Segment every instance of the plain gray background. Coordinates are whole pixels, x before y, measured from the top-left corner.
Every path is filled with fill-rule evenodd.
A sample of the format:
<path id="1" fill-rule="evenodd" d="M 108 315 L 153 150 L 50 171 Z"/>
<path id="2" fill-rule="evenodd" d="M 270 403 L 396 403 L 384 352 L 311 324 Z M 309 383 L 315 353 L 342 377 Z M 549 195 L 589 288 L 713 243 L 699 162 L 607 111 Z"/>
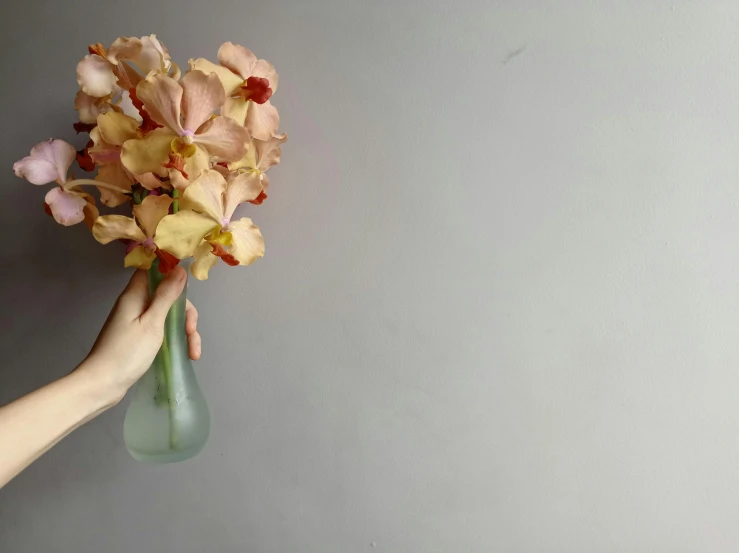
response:
<path id="1" fill-rule="evenodd" d="M 155 468 L 133 462 L 121 442 L 124 403 L 70 436 L 0 492 L 0 550 L 10 553 L 395 552 L 725 552 L 739 549 L 739 4 L 733 1 L 654 2 L 392 1 L 55 1 L 5 2 L 0 12 L 0 113 L 1 329 L 0 401 L 8 401 L 67 372 L 85 355 L 127 275 L 117 246 L 99 246 L 82 227 L 60 228 L 41 211 L 45 190 L 14 178 L 10 166 L 36 143 L 51 136 L 73 139 L 75 66 L 89 43 L 156 32 L 181 65 L 191 57 L 215 58 L 219 44 L 231 39 L 276 64 L 281 78 L 275 101 L 290 137 L 265 205 L 245 209 L 266 235 L 267 256 L 249 269 L 216 268 L 208 283 L 193 283 L 189 294 L 200 310 L 205 352 L 198 371 L 214 417 L 211 439 L 203 455 L 183 464 Z"/>

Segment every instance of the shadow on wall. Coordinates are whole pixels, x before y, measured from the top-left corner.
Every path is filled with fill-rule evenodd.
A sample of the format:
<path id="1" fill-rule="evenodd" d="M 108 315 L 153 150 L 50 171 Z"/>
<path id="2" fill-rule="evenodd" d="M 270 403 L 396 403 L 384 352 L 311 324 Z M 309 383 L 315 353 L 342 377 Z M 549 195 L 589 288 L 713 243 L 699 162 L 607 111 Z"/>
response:
<path id="1" fill-rule="evenodd" d="M 6 235 L 12 238 L 9 249 L 2 261 L 0 275 L 0 326 L 3 330 L 0 345 L 5 353 L 0 379 L 0 403 L 8 402 L 71 371 L 86 355 L 117 294 L 128 278 L 128 271 L 122 271 L 122 249 L 116 243 L 104 248 L 94 240 L 85 226 L 63 227 L 43 212 L 43 199 L 50 186 L 34 186 L 11 176 L 4 185 L 3 204 L 7 206 L 19 206 Z"/>

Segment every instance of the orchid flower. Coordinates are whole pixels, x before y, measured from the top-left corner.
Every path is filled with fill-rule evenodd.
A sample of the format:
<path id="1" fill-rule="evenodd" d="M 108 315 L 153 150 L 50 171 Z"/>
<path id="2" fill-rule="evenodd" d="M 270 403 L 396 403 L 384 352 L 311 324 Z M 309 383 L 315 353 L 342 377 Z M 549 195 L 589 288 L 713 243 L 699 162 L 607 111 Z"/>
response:
<path id="1" fill-rule="evenodd" d="M 121 192 L 127 191 L 109 184 L 87 179 L 68 180 L 68 170 L 76 157 L 76 149 L 63 140 L 51 139 L 33 146 L 30 155 L 15 163 L 13 167 L 16 176 L 24 178 L 33 184 L 40 185 L 56 182 L 59 186 L 50 190 L 45 197 L 45 202 L 55 220 L 60 224 L 69 226 L 85 221 L 90 227 L 99 214 L 93 197 L 76 189 L 82 185 L 93 185 Z"/>
<path id="2" fill-rule="evenodd" d="M 232 221 L 235 209 L 240 204 L 257 198 L 262 190 L 262 185 L 257 175 L 249 173 L 237 174 L 228 183 L 218 171 L 208 170 L 188 185 L 183 194 L 180 211 L 163 218 L 159 224 L 154 240 L 157 246 L 180 259 L 195 256 L 190 272 L 199 280 L 207 279 L 209 270 L 221 259 L 229 265 L 248 265 L 264 255 L 264 241 L 260 230 L 246 217 Z"/>
<path id="3" fill-rule="evenodd" d="M 126 240 L 130 241 L 124 261 L 124 267 L 136 267 L 142 269 L 149 269 L 154 259 L 158 256 L 162 256 L 154 242 L 154 236 L 160 222 L 168 213 L 173 200 L 167 195 L 149 195 L 140 204 L 133 207 L 133 218 L 117 215 L 105 215 L 98 218 L 92 228 L 92 233 L 95 239 L 102 244 L 107 244 L 115 240 Z"/>
<path id="4" fill-rule="evenodd" d="M 139 182 L 146 188 L 150 190 L 164 185 L 154 174 L 135 175 L 131 173 L 122 165 L 121 158 L 122 145 L 128 140 L 142 137 L 139 127 L 139 122 L 121 113 L 111 111 L 100 115 L 97 120 L 97 126 L 91 130 L 90 135 L 94 145 L 87 150 L 93 161 L 100 166 L 96 179 L 116 186 L 131 192 L 133 183 Z M 101 202 L 109 207 L 114 207 L 128 201 L 129 197 L 121 193 L 104 188 L 100 188 Z"/>
<path id="5" fill-rule="evenodd" d="M 263 189 L 258 198 L 250 201 L 250 203 L 260 205 L 267 197 L 266 192 L 269 186 L 269 179 L 266 171 L 271 167 L 279 163 L 281 154 L 281 144 L 287 141 L 287 136 L 285 133 L 271 137 L 268 141 L 254 140 L 253 139 L 245 156 L 237 162 L 229 163 L 226 168 L 230 171 L 235 171 L 241 173 L 249 173 L 257 175 L 261 182 Z"/>
<path id="6" fill-rule="evenodd" d="M 171 61 L 170 55 L 164 46 L 157 40 L 155 34 L 147 37 L 137 38 L 120 37 L 114 41 L 107 52 L 101 44 L 90 45 L 89 50 L 90 54 L 86 56 L 77 64 L 77 79 L 83 93 L 93 97 L 100 98 L 112 95 L 118 87 L 127 90 L 135 87 L 142 78 L 127 62 L 133 62 L 145 75 L 153 71 L 168 74 L 171 68 L 175 70 L 175 74 L 179 79 L 179 69 Z"/>
<path id="7" fill-rule="evenodd" d="M 190 69 L 216 74 L 221 81 L 228 98 L 221 113 L 232 118 L 241 125 L 245 125 L 252 137 L 266 141 L 276 133 L 279 126 L 279 114 L 269 100 L 278 87 L 278 76 L 274 66 L 265 60 L 258 59 L 251 51 L 239 45 L 228 42 L 222 45 L 218 52 L 219 66 L 205 59 L 190 60 Z"/>
<path id="8" fill-rule="evenodd" d="M 160 125 L 140 139 L 129 139 L 123 145 L 121 160 L 125 167 L 134 174 L 153 173 L 163 177 L 169 175 L 175 188 L 184 189 L 190 181 L 209 168 L 211 158 L 215 157 L 224 162 L 237 161 L 246 153 L 249 136 L 247 131 L 230 118 L 212 115 L 225 101 L 223 86 L 216 76 L 197 71 L 191 71 L 179 82 L 169 77 L 152 73 L 136 87 L 136 95 L 153 121 Z"/>

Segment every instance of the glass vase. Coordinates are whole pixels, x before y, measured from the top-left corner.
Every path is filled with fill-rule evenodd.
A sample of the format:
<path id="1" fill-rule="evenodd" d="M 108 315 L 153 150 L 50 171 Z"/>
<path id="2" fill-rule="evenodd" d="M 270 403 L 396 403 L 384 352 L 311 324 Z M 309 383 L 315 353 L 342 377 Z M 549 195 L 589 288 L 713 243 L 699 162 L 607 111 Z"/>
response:
<path id="1" fill-rule="evenodd" d="M 198 454 L 207 442 L 210 426 L 210 416 L 204 396 L 199 386 L 188 352 L 188 344 L 185 329 L 186 287 L 170 310 L 166 318 L 163 343 L 152 365 L 136 385 L 124 419 L 124 440 L 131 455 L 139 461 L 154 463 L 171 463 L 188 459 Z M 158 260 L 155 260 L 148 272 L 149 289 L 150 295 L 164 278 L 158 269 Z M 189 264 L 188 260 L 180 263 L 187 270 Z"/>

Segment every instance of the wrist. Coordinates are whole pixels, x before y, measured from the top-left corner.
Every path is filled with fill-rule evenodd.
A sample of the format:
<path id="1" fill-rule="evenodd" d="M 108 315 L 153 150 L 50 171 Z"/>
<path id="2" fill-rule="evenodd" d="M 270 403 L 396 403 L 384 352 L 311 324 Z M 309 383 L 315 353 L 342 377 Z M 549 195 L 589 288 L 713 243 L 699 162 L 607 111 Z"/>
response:
<path id="1" fill-rule="evenodd" d="M 111 377 L 112 369 L 105 366 L 105 362 L 91 355 L 86 358 L 68 377 L 76 381 L 79 387 L 79 392 L 99 409 L 107 409 L 119 403 L 125 395 L 127 388 L 121 385 L 119 380 Z"/>

